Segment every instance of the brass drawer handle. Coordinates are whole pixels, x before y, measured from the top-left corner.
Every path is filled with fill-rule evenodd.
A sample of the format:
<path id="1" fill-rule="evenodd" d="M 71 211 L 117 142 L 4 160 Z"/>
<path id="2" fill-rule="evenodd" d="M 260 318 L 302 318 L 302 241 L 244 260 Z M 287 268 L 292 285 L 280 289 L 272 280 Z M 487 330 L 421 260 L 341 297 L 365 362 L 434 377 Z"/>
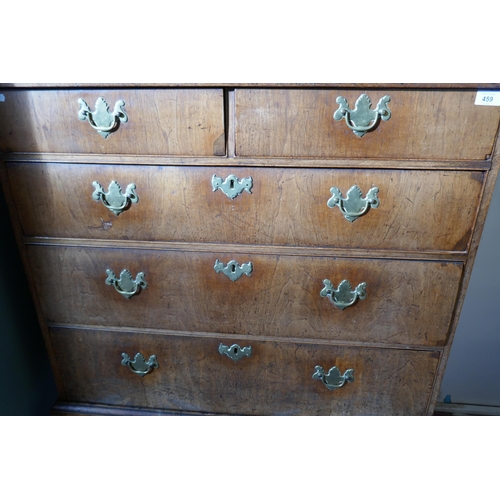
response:
<path id="1" fill-rule="evenodd" d="M 366 297 L 366 283 L 360 283 L 353 291 L 349 280 L 343 280 L 339 285 L 337 289 L 335 289 L 330 280 L 326 279 L 322 281 L 325 286 L 320 292 L 320 296 L 329 298 L 332 303 L 338 308 L 342 310 L 354 304 L 358 298 L 363 301 Z"/>
<path id="2" fill-rule="evenodd" d="M 341 387 L 347 382 L 351 383 L 354 382 L 353 369 L 347 369 L 343 375 L 340 374 L 340 370 L 335 366 L 330 369 L 326 375 L 322 366 L 316 366 L 315 371 L 312 377 L 315 380 L 321 380 L 324 384 L 329 390 L 333 390 Z"/>
<path id="3" fill-rule="evenodd" d="M 348 221 L 352 222 L 366 213 L 371 208 L 377 209 L 381 203 L 378 197 L 379 187 L 374 187 L 369 190 L 365 198 L 362 197 L 362 192 L 357 185 L 353 185 L 347 192 L 346 198 L 343 198 L 340 189 L 336 187 L 332 187 L 330 190 L 332 196 L 327 202 L 327 207 L 332 208 L 338 206 L 341 212 Z"/>
<path id="4" fill-rule="evenodd" d="M 377 125 L 380 118 L 385 121 L 391 119 L 391 112 L 387 105 L 391 99 L 389 95 L 382 97 L 374 110 L 370 109 L 372 105 L 370 98 L 366 94 L 362 94 L 356 101 L 354 110 L 350 109 L 346 99 L 341 96 L 337 97 L 336 101 L 339 105 L 333 116 L 334 120 L 338 121 L 344 118 L 349 128 L 359 137 L 364 136 L 366 132 L 373 130 Z"/>
<path id="5" fill-rule="evenodd" d="M 125 123 L 128 121 L 128 116 L 124 110 L 125 102 L 119 99 L 115 104 L 113 112 L 109 112 L 109 106 L 103 97 L 99 97 L 96 102 L 95 107 L 95 111 L 92 112 L 84 99 L 77 99 L 80 106 L 78 114 L 78 118 L 83 121 L 87 120 L 94 129 L 104 138 L 106 138 L 119 127 L 120 122 Z"/>
<path id="6" fill-rule="evenodd" d="M 143 377 L 148 373 L 154 368 L 159 368 L 159 365 L 157 361 L 156 355 L 151 355 L 147 362 L 144 357 L 140 352 L 136 354 L 133 361 L 126 353 L 122 353 L 122 359 L 121 364 L 129 367 L 132 372 L 137 374 Z"/>
<path id="7" fill-rule="evenodd" d="M 106 269 L 107 277 L 104 284 L 108 285 L 113 285 L 118 292 L 123 296 L 128 299 L 140 291 L 141 287 L 143 289 L 147 288 L 147 283 L 144 278 L 145 274 L 143 272 L 139 272 L 134 280 L 129 270 L 125 269 L 121 271 L 120 278 L 119 280 L 111 269 Z"/>
<path id="8" fill-rule="evenodd" d="M 242 193 L 244 190 L 251 194 L 251 190 L 253 186 L 253 181 L 252 177 L 244 178 L 240 180 L 239 178 L 232 174 L 230 175 L 224 180 L 214 174 L 212 178 L 212 187 L 214 192 L 220 189 L 228 198 L 233 199 Z"/>
<path id="9" fill-rule="evenodd" d="M 250 277 L 253 270 L 253 266 L 252 262 L 245 263 L 240 266 L 237 261 L 233 260 L 229 261 L 226 266 L 221 262 L 217 259 L 214 266 L 214 270 L 215 270 L 217 274 L 221 272 L 233 281 L 235 281 L 240 278 L 244 274 Z"/>
<path id="10" fill-rule="evenodd" d="M 92 194 L 92 198 L 96 201 L 102 201 L 103 205 L 116 215 L 119 215 L 130 206 L 130 203 L 138 203 L 139 198 L 135 191 L 136 185 L 132 183 L 127 186 L 126 189 L 125 194 L 122 193 L 122 188 L 114 179 L 109 185 L 108 192 L 105 192 L 103 186 L 98 182 L 94 180 L 92 184 L 95 190 Z"/>
<path id="11" fill-rule="evenodd" d="M 235 361 L 239 360 L 245 356 L 250 357 L 252 352 L 252 347 L 245 347 L 241 348 L 238 344 L 234 344 L 229 347 L 221 343 L 218 348 L 220 355 L 227 355 L 231 359 Z"/>

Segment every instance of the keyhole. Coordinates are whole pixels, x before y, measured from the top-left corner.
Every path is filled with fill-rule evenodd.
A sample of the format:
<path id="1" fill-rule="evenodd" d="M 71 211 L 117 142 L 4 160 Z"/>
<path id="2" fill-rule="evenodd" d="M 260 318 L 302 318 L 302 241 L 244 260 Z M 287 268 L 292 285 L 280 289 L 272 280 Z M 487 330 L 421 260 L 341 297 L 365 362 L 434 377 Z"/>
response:
<path id="1" fill-rule="evenodd" d="M 232 272 L 233 274 L 236 270 L 236 265 L 234 264 L 232 264 Z"/>
<path id="2" fill-rule="evenodd" d="M 234 354 L 237 354 L 238 353 L 238 349 L 236 346 L 234 349 Z"/>
<path id="3" fill-rule="evenodd" d="M 230 189 L 234 189 L 234 179 L 231 179 L 230 182 Z"/>

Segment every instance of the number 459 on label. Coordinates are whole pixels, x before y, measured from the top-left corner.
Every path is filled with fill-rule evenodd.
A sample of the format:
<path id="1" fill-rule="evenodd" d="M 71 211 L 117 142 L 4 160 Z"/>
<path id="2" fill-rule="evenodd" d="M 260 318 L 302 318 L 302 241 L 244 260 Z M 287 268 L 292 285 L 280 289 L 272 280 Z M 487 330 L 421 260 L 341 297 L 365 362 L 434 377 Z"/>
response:
<path id="1" fill-rule="evenodd" d="M 476 105 L 496 106 L 500 106 L 500 91 L 478 91 L 476 95 L 475 104 Z"/>

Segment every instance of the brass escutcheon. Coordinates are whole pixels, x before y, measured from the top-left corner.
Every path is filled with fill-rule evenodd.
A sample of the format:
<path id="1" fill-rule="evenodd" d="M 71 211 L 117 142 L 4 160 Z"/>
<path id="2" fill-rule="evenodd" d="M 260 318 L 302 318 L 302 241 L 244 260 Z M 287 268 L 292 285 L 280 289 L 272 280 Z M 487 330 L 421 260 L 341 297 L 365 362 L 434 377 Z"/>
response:
<path id="1" fill-rule="evenodd" d="M 245 274 L 250 277 L 253 271 L 253 266 L 252 262 L 245 263 L 240 266 L 237 261 L 233 260 L 229 261 L 226 266 L 221 262 L 217 259 L 214 266 L 214 270 L 218 273 L 222 272 L 225 275 L 233 281 L 235 281 Z"/>
<path id="2" fill-rule="evenodd" d="M 244 190 L 251 194 L 251 190 L 253 186 L 253 182 L 252 177 L 240 179 L 232 174 L 230 175 L 224 180 L 214 174 L 212 178 L 212 187 L 214 192 L 220 189 L 228 198 L 233 199 L 242 193 Z"/>
<path id="3" fill-rule="evenodd" d="M 245 356 L 250 357 L 252 353 L 252 347 L 245 347 L 241 348 L 238 344 L 234 344 L 229 347 L 221 343 L 218 349 L 220 354 L 225 355 L 235 361 L 241 360 L 240 359 Z"/>
<path id="4" fill-rule="evenodd" d="M 345 120 L 348 126 L 358 137 L 362 137 L 369 131 L 373 130 L 377 125 L 380 118 L 385 121 L 389 120 L 391 116 L 391 112 L 387 105 L 391 99 L 389 95 L 382 97 L 374 110 L 370 109 L 372 104 L 371 100 L 366 94 L 362 94 L 356 101 L 354 110 L 350 109 L 346 99 L 341 96 L 337 97 L 336 101 L 339 105 L 333 116 L 334 120 L 342 120 L 345 116 Z"/>

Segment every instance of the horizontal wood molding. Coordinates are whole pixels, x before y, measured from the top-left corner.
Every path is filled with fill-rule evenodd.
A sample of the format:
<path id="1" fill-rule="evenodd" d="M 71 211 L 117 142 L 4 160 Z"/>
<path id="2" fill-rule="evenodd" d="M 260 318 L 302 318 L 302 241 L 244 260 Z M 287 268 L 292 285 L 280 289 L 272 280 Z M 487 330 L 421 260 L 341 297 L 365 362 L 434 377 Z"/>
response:
<path id="1" fill-rule="evenodd" d="M 350 249 L 319 247 L 302 247 L 259 245 L 247 245 L 208 243 L 170 242 L 135 241 L 117 240 L 97 240 L 43 237 L 24 237 L 24 244 L 29 245 L 105 248 L 136 249 L 164 251 L 244 253 L 264 255 L 282 255 L 320 257 L 352 257 L 359 258 L 382 259 L 421 260 L 462 262 L 467 261 L 467 253 L 451 251 L 445 252 L 417 252 L 363 249 Z"/>
<path id="2" fill-rule="evenodd" d="M 481 161 L 425 160 L 361 159 L 354 159 L 282 158 L 230 158 L 226 156 L 210 157 L 167 156 L 79 154 L 41 153 L 0 153 L 0 160 L 7 162 L 34 162 L 75 163 L 105 164 L 128 165 L 181 166 L 245 166 L 315 168 L 370 168 L 383 169 L 466 170 L 477 170 L 486 171 L 491 168 L 491 161 L 487 160 Z"/>
<path id="3" fill-rule="evenodd" d="M 331 345 L 360 347 L 390 349 L 405 349 L 440 352 L 444 350 L 444 346 L 434 346 L 378 343 L 374 342 L 362 342 L 318 339 L 292 338 L 287 338 L 272 336 L 260 336 L 257 338 L 252 335 L 231 334 L 231 338 L 236 341 L 281 342 L 288 343 L 292 342 L 316 345 Z M 164 330 L 148 328 L 136 328 L 101 325 L 64 324 L 60 323 L 48 323 L 48 327 L 58 329 L 100 331 L 123 333 L 139 333 L 168 336 L 178 336 L 212 338 L 221 338 L 221 336 L 227 337 L 227 334 L 223 335 L 217 332 L 202 332 L 180 331 Z"/>
<path id="4" fill-rule="evenodd" d="M 51 416 L 171 416 L 192 415 L 194 416 L 217 415 L 213 413 L 192 412 L 169 410 L 157 410 L 149 408 L 144 408 L 117 406 L 102 405 L 73 402 L 58 401 L 51 409 Z"/>

